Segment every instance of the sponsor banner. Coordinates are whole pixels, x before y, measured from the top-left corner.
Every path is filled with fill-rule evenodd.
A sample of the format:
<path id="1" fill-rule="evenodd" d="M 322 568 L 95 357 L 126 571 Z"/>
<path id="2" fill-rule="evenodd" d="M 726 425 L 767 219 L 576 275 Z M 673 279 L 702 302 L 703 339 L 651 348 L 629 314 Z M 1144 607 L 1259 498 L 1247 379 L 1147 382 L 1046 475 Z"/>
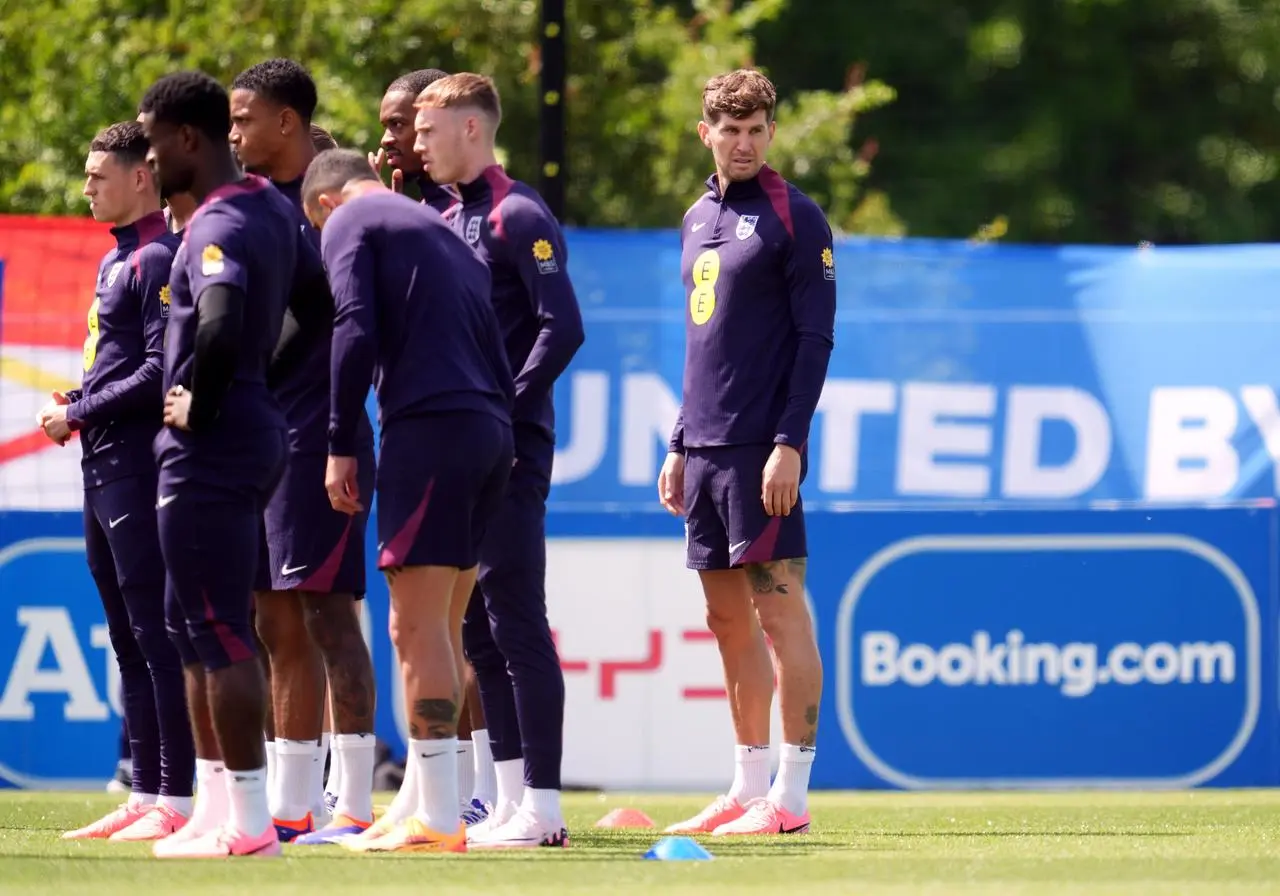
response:
<path id="1" fill-rule="evenodd" d="M 826 668 L 814 784 L 818 788 L 1119 787 L 1268 786 L 1280 776 L 1280 713 L 1276 689 L 1277 510 L 1265 507 L 1057 512 L 972 510 L 811 514 L 809 602 Z M 715 642 L 708 631 L 696 574 L 684 568 L 680 521 L 652 514 L 556 514 L 548 519 L 548 600 L 567 691 L 565 783 L 610 788 L 719 789 L 728 781 L 734 740 Z M 0 773 L 10 787 L 98 786 L 112 774 L 120 714 L 117 678 L 96 592 L 85 566 L 79 514 L 9 513 L 0 516 Z M 403 700 L 387 635 L 387 593 L 381 576 L 372 572 L 364 622 L 378 680 L 377 734 L 401 752 L 405 735 Z M 775 747 L 781 738 L 777 704 L 771 725 Z"/>
<path id="2" fill-rule="evenodd" d="M 1206 503 L 1277 496 L 1280 477 L 1280 355 L 1271 343 L 1278 316 L 1271 289 L 1280 273 L 1280 248 L 1272 246 L 1182 247 L 1153 249 L 991 246 L 946 241 L 842 239 L 835 246 L 839 306 L 830 372 L 812 429 L 806 499 L 812 507 L 961 504 L 979 501 L 1018 506 L 1087 507 L 1102 502 Z M 687 303 L 680 276 L 678 236 L 673 232 L 570 231 L 568 266 L 582 305 L 587 340 L 556 389 L 558 444 L 552 505 L 558 510 L 659 512 L 652 489 L 681 397 Z M 0 218 L 0 255 L 10 259 L 0 389 L 7 389 L 0 418 L 0 507 L 74 510 L 75 494 L 58 489 L 59 469 L 74 469 L 75 449 L 55 453 L 30 435 L 30 418 L 47 398 L 52 375 L 75 380 L 95 267 L 106 246 L 94 241 L 91 221 L 41 222 L 32 239 L 10 219 Z M 45 466 L 26 463 L 36 451 Z"/>

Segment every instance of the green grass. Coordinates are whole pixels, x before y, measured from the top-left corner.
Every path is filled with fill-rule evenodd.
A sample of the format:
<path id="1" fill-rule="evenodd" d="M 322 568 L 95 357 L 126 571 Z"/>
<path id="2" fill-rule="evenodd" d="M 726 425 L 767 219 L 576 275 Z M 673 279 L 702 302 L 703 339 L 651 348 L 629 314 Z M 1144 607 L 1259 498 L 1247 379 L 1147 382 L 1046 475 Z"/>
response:
<path id="1" fill-rule="evenodd" d="M 0 894 L 75 892 L 92 896 L 233 893 L 242 896 L 471 893 L 492 894 L 642 893 L 769 893 L 785 896 L 813 894 L 1162 893 L 1211 894 L 1280 892 L 1280 791 L 1202 791 L 1169 793 L 945 794 L 816 794 L 813 799 L 814 833 L 802 837 L 705 841 L 716 861 L 665 863 L 641 860 L 641 856 L 659 833 L 594 829 L 597 818 L 616 806 L 639 806 L 661 825 L 696 811 L 705 801 L 693 796 L 573 794 L 565 802 L 574 844 L 569 849 L 457 856 L 358 856 L 336 848 L 286 847 L 284 859 L 187 862 L 153 860 L 146 845 L 60 841 L 58 834 L 108 811 L 116 801 L 107 794 L 0 792 Z"/>

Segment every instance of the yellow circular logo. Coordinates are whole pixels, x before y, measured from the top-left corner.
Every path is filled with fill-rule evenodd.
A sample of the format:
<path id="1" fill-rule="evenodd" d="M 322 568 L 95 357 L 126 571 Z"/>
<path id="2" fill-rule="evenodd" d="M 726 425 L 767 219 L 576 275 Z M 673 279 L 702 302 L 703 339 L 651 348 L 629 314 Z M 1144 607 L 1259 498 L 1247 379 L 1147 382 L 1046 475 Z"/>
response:
<path id="1" fill-rule="evenodd" d="M 95 297 L 87 316 L 87 335 L 83 345 L 83 368 L 86 372 L 90 370 L 96 358 L 96 352 L 99 336 L 99 316 L 100 300 Z"/>
<path id="2" fill-rule="evenodd" d="M 695 325 L 701 326 L 707 323 L 713 315 L 716 305 L 715 285 L 720 274 L 720 258 L 716 250 L 710 249 L 701 253 L 694 262 L 692 272 L 694 286 L 689 299 L 690 315 Z"/>

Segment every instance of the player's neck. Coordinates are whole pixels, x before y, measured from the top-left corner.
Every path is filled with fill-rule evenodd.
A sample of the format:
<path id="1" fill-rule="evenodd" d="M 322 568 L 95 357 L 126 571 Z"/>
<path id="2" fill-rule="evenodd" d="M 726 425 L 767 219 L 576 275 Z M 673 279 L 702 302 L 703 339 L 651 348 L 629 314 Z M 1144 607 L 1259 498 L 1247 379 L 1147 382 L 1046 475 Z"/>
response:
<path id="1" fill-rule="evenodd" d="M 133 225 L 143 218 L 160 210 L 160 206 L 158 200 L 153 203 L 141 203 L 121 218 L 112 224 L 113 229 L 123 229 Z"/>
<path id="2" fill-rule="evenodd" d="M 495 149 L 491 144 L 478 150 L 470 160 L 459 180 L 460 184 L 470 184 L 479 179 L 488 168 L 498 165 Z"/>
<path id="3" fill-rule="evenodd" d="M 374 192 L 385 192 L 386 188 L 380 181 L 368 180 L 354 180 L 346 183 L 342 190 L 344 201 L 350 201 Z"/>
<path id="4" fill-rule="evenodd" d="M 270 180 L 276 183 L 290 183 L 303 177 L 308 167 L 317 154 L 308 136 L 306 143 L 295 143 L 286 148 L 280 155 L 268 168 L 266 173 Z"/>
<path id="5" fill-rule="evenodd" d="M 202 204 L 209 195 L 219 188 L 244 180 L 244 173 L 232 154 L 228 144 L 225 153 L 217 149 L 211 153 L 208 164 L 203 170 L 198 170 L 189 191 L 198 206 Z"/>

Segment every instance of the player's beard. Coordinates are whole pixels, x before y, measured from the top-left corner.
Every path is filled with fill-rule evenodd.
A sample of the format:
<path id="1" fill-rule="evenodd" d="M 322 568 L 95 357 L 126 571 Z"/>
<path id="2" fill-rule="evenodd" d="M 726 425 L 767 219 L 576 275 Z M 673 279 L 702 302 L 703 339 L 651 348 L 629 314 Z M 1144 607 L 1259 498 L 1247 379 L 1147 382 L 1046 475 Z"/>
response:
<path id="1" fill-rule="evenodd" d="M 161 168 L 158 173 L 158 179 L 162 200 L 177 193 L 189 193 L 194 185 L 195 175 L 195 168 L 191 167 L 175 169 Z"/>

